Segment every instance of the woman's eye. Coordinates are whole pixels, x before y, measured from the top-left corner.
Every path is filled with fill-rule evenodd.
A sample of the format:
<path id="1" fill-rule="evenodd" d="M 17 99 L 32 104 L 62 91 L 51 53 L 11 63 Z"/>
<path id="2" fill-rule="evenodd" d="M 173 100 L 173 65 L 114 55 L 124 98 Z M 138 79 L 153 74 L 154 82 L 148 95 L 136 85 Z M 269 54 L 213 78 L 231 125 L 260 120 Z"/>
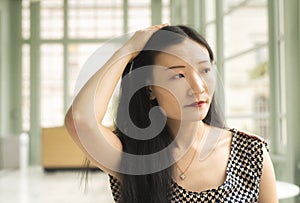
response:
<path id="1" fill-rule="evenodd" d="M 209 73 L 211 70 L 211 68 L 206 68 L 202 70 L 202 73 Z"/>
<path id="2" fill-rule="evenodd" d="M 185 76 L 182 74 L 176 74 L 176 75 L 172 77 L 175 79 L 183 78 Z"/>

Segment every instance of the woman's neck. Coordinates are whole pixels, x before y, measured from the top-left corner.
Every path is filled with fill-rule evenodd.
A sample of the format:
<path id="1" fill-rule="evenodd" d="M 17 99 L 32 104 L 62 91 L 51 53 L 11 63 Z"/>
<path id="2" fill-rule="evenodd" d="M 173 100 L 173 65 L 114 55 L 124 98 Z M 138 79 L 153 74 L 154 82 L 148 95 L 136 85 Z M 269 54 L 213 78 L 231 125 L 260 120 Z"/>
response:
<path id="1" fill-rule="evenodd" d="M 204 129 L 205 125 L 203 121 L 184 121 L 180 120 L 168 119 L 167 124 L 170 130 L 171 134 L 176 141 L 176 147 L 178 147 L 178 149 L 185 149 L 190 146 L 197 140 L 201 140 L 203 137 L 205 133 Z"/>

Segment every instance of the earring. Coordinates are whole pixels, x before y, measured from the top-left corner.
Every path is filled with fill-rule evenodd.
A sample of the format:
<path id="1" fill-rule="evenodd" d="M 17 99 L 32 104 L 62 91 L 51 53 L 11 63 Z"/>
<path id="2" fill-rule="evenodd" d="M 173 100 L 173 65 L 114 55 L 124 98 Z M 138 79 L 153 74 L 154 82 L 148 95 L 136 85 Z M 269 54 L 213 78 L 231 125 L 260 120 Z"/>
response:
<path id="1" fill-rule="evenodd" d="M 152 87 L 148 87 L 149 98 L 150 100 L 154 100 L 155 98 L 155 97 L 151 88 Z"/>

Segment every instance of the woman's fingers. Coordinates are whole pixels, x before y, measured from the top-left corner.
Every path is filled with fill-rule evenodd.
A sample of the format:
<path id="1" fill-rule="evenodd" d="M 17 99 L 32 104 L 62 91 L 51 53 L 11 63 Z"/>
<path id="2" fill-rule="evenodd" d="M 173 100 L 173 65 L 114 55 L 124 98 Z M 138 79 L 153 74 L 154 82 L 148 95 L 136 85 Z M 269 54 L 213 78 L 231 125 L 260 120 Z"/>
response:
<path id="1" fill-rule="evenodd" d="M 162 28 L 166 26 L 169 26 L 171 24 L 167 23 L 163 23 L 165 24 L 153 25 L 145 29 L 156 29 L 157 30 Z"/>
<path id="2" fill-rule="evenodd" d="M 131 60 L 138 55 L 139 52 L 143 49 L 145 45 L 151 37 L 153 33 L 162 28 L 169 25 L 169 23 L 163 23 L 165 24 L 154 25 L 147 28 L 136 31 L 134 35 L 129 39 L 121 49 L 122 49 L 122 53 L 131 55 Z"/>
<path id="3" fill-rule="evenodd" d="M 163 23 L 165 24 L 160 24 L 151 26 L 149 27 L 161 28 L 169 25 L 169 23 Z"/>

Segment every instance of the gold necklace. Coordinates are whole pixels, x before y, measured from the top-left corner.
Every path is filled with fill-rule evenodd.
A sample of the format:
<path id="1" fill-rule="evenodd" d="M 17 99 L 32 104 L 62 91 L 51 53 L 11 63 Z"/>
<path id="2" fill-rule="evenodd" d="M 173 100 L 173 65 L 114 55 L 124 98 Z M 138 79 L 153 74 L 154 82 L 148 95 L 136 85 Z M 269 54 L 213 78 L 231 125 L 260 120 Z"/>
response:
<path id="1" fill-rule="evenodd" d="M 188 170 L 192 162 L 193 161 L 197 151 L 197 149 L 196 149 L 193 155 L 191 160 L 185 170 L 181 170 L 177 163 L 176 164 L 177 167 L 180 172 L 180 175 L 179 176 L 182 181 L 186 178 L 185 172 Z"/>
<path id="2" fill-rule="evenodd" d="M 196 154 L 198 148 L 200 144 L 202 139 L 201 139 L 197 145 L 197 146 L 194 153 L 193 154 L 192 158 L 189 163 L 187 167 L 186 166 L 185 170 L 181 170 L 177 163 L 175 162 L 177 168 L 180 172 L 180 175 L 179 176 L 182 181 L 185 180 L 186 176 L 185 174 L 186 172 L 189 168 L 193 161 Z M 205 129 L 202 130 L 205 132 Z M 204 125 L 203 128 L 205 128 Z"/>

